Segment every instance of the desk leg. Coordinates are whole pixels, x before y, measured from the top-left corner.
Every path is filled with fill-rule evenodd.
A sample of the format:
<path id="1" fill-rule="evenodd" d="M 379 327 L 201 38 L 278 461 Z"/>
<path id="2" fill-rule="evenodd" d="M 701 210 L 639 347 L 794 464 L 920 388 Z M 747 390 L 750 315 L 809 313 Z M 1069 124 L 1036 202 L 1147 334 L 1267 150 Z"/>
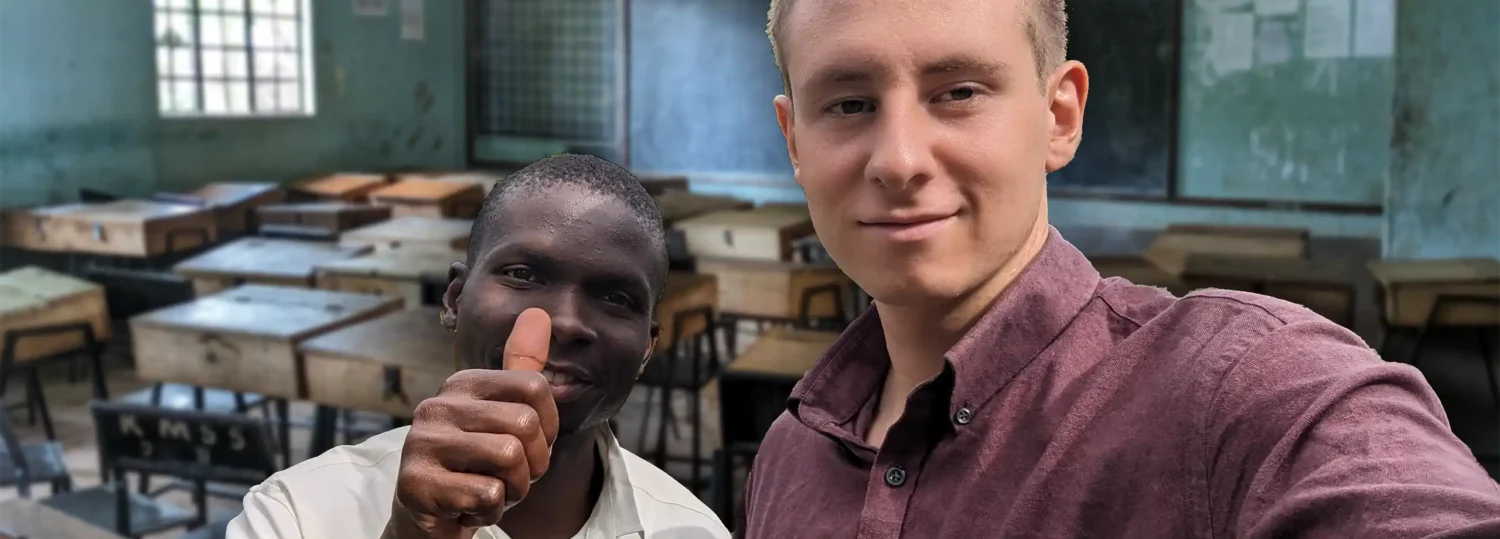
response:
<path id="1" fill-rule="evenodd" d="M 275 402 L 277 418 L 279 422 L 277 426 L 283 462 L 282 469 L 292 467 L 291 454 L 290 428 L 291 422 L 289 410 L 289 400 L 282 398 L 277 398 Z"/>
<path id="2" fill-rule="evenodd" d="M 317 405 L 316 409 L 311 440 L 309 446 L 308 458 L 316 457 L 333 448 L 339 414 L 337 409 L 321 405 Z"/>

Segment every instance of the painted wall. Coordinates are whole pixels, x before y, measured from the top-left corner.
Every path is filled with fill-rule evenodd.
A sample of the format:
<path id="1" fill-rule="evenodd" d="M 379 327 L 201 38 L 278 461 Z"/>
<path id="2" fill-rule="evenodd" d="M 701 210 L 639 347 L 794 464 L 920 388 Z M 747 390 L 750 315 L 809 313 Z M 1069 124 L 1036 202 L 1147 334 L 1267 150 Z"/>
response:
<path id="1" fill-rule="evenodd" d="M 425 1 L 425 41 L 401 40 L 397 1 L 385 17 L 354 16 L 351 2 L 314 0 L 312 13 L 317 114 L 311 118 L 265 119 L 162 119 L 157 115 L 151 2 L 100 2 L 93 0 L 0 0 L 0 208 L 71 201 L 79 187 L 93 187 L 131 196 L 225 180 L 284 181 L 333 170 L 461 166 L 464 157 L 463 22 L 461 2 Z"/>
<path id="2" fill-rule="evenodd" d="M 1363 54 L 1357 44 L 1383 31 L 1386 43 L 1392 43 L 1393 25 L 1390 11 L 1380 24 L 1359 25 L 1362 8 L 1379 2 L 1350 1 L 1321 3 L 1342 8 L 1327 17 L 1312 15 L 1313 2 L 1184 1 L 1184 17 L 1178 169 L 1180 194 L 1191 197 L 1322 202 L 1376 205 L 1382 202 L 1389 169 L 1393 62 L 1389 49 Z M 1323 54 L 1305 45 L 1327 34 L 1344 50 Z M 1280 4 L 1292 9 L 1257 13 L 1257 5 L 1272 6 Z"/>
<path id="3" fill-rule="evenodd" d="M 1392 179 L 1386 199 L 1387 232 L 1384 248 L 1386 256 L 1405 258 L 1465 257 L 1500 257 L 1500 59 L 1500 3 L 1493 0 L 1401 0 L 1399 6 L 1396 78 L 1395 128 L 1392 140 Z"/>
<path id="4" fill-rule="evenodd" d="M 759 201 L 799 201 L 803 196 L 794 181 L 770 103 L 782 86 L 764 34 L 766 0 L 634 0 L 631 4 L 631 166 L 642 171 L 687 174 L 698 191 L 735 195 Z M 1236 193 L 1224 188 L 1229 167 L 1216 165 L 1212 173 L 1202 169 L 1203 163 L 1241 152 L 1249 156 L 1248 121 L 1276 125 L 1299 121 L 1297 113 L 1271 110 L 1280 102 L 1311 92 L 1305 73 L 1280 91 L 1266 74 L 1247 74 L 1247 82 L 1224 82 L 1226 88 L 1247 84 L 1276 93 L 1259 106 L 1276 114 L 1269 119 L 1230 111 L 1231 105 L 1201 94 L 1199 110 L 1219 114 L 1218 123 L 1235 122 L 1192 133 L 1206 140 L 1193 146 L 1201 169 L 1182 176 L 1184 193 L 1310 201 L 1340 200 L 1379 203 L 1383 193 L 1389 147 L 1389 80 L 1335 114 L 1316 117 L 1322 122 L 1376 123 L 1373 133 L 1341 132 L 1359 141 L 1344 143 L 1362 150 L 1345 154 L 1343 178 L 1359 178 L 1309 187 L 1299 181 L 1257 186 L 1236 180 L 1228 183 L 1260 189 Z M 1290 211 L 1265 211 L 1176 206 L 1145 202 L 1112 202 L 1054 199 L 1051 204 L 1052 220 L 1062 226 L 1122 226 L 1153 228 L 1179 221 L 1305 226 L 1318 235 L 1379 237 L 1383 223 L 1379 216 L 1337 215 Z M 1337 155 L 1297 157 L 1309 163 L 1308 173 L 1338 171 Z M 1373 75 L 1338 74 L 1339 95 L 1355 93 L 1354 85 L 1389 69 L 1375 66 Z M 1299 132 L 1321 133 L 1311 120 Z M 1317 101 L 1326 107 L 1334 98 Z M 1185 2 L 1193 11 L 1197 2 Z"/>

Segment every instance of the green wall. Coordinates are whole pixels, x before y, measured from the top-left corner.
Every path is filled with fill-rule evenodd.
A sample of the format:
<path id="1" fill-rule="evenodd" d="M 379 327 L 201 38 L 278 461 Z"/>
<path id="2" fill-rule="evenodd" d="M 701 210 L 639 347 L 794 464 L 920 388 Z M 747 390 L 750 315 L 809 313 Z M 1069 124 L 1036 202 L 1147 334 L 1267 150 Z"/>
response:
<path id="1" fill-rule="evenodd" d="M 310 118 L 258 119 L 162 119 L 156 112 L 152 3 L 144 0 L 0 0 L 0 208 L 71 201 L 81 186 L 138 196 L 223 180 L 284 181 L 316 173 L 346 169 L 460 166 L 464 161 L 463 24 L 461 1 L 426 0 L 425 40 L 401 40 L 397 0 L 385 17 L 356 16 L 348 0 L 312 0 L 312 12 L 317 115 Z"/>

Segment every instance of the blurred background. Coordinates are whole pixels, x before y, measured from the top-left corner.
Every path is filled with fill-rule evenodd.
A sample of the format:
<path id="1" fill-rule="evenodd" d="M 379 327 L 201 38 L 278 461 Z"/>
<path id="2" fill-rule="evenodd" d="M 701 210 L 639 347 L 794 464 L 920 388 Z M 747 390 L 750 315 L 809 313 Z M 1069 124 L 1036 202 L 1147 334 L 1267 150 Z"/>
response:
<path id="1" fill-rule="evenodd" d="M 446 336 L 432 322 L 447 262 L 467 245 L 467 225 L 485 192 L 531 160 L 562 152 L 592 153 L 630 167 L 657 197 L 672 232 L 674 275 L 659 317 L 671 336 L 615 426 L 625 446 L 660 463 L 727 517 L 755 443 L 802 372 L 868 300 L 827 258 L 811 229 L 770 104 L 782 87 L 764 31 L 766 0 L 0 0 L 0 321 L 5 347 L 0 366 L 0 532 L 77 525 L 76 536 L 209 537 L 238 511 L 238 497 L 267 473 L 395 425 L 450 372 Z M 1496 0 L 1071 0 L 1069 57 L 1087 64 L 1092 82 L 1082 146 L 1073 164 L 1049 178 L 1050 219 L 1103 273 L 1184 293 L 1207 286 L 1256 291 L 1296 301 L 1353 330 L 1390 360 L 1417 364 L 1441 397 L 1454 430 L 1495 474 L 1500 472 L 1500 395 L 1494 372 L 1500 309 L 1500 7 Z M 139 421 L 221 433 L 218 437 L 119 428 Z M 225 432 L 253 437 L 252 450 L 223 450 Z"/>

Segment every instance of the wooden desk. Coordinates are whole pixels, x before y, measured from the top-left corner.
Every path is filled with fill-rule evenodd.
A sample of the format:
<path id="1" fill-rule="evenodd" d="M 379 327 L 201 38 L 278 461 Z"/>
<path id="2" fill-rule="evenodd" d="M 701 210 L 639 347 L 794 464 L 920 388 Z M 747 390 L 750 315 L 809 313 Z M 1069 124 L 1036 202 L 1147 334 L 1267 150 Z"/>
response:
<path id="1" fill-rule="evenodd" d="M 196 294 L 200 296 L 211 294 L 245 283 L 301 287 L 311 287 L 314 283 L 315 268 L 322 263 L 351 258 L 370 251 L 371 247 L 342 247 L 327 243 L 293 240 L 258 238 L 244 238 L 218 247 L 177 264 L 172 270 L 191 280 Z"/>
<path id="2" fill-rule="evenodd" d="M 366 202 L 370 192 L 389 184 L 390 178 L 382 174 L 341 173 L 298 182 L 291 187 L 292 193 L 300 198 L 325 201 Z"/>
<path id="3" fill-rule="evenodd" d="M 212 243 L 218 238 L 215 216 L 210 209 L 188 205 L 136 200 L 120 200 L 71 210 L 47 217 L 52 238 L 63 250 L 75 252 L 145 258 L 192 249 Z"/>
<path id="4" fill-rule="evenodd" d="M 1119 277 L 1138 285 L 1164 288 L 1174 295 L 1181 296 L 1191 292 L 1192 288 L 1184 284 L 1182 280 L 1163 270 L 1150 260 L 1140 256 L 1114 255 L 1110 256 L 1093 256 L 1087 257 L 1103 278 Z"/>
<path id="5" fill-rule="evenodd" d="M 412 216 L 471 219 L 476 216 L 485 196 L 482 187 L 475 183 L 442 179 L 400 181 L 370 192 L 369 197 L 372 204 L 392 207 L 392 216 L 396 218 Z"/>
<path id="6" fill-rule="evenodd" d="M 656 309 L 656 319 L 660 325 L 660 336 L 656 345 L 656 352 L 660 353 L 672 350 L 676 343 L 675 339 L 684 339 L 701 333 L 709 329 L 707 323 L 715 311 L 718 298 L 717 279 L 713 275 L 709 275 L 680 272 L 672 272 L 668 277 L 666 289 L 661 300 Z M 680 328 L 677 324 L 679 316 L 683 319 Z"/>
<path id="7" fill-rule="evenodd" d="M 1391 259 L 1370 262 L 1368 266 L 1383 294 L 1384 323 L 1389 327 L 1415 328 L 1424 326 L 1439 295 L 1465 296 L 1500 297 L 1500 259 L 1459 259 L 1407 260 Z M 1447 326 L 1491 325 L 1500 323 L 1500 311 L 1480 305 L 1456 305 L 1443 311 L 1436 323 Z"/>
<path id="8" fill-rule="evenodd" d="M 1306 230 L 1262 227 L 1198 225 L 1187 224 L 1172 226 L 1160 234 L 1147 249 L 1145 256 L 1163 270 L 1173 275 L 1181 275 L 1189 255 L 1202 254 L 1275 258 L 1304 258 L 1308 256 L 1309 235 Z"/>
<path id="9" fill-rule="evenodd" d="M 321 263 L 316 268 L 317 288 L 355 293 L 380 295 L 401 298 L 407 308 L 417 307 L 423 304 L 423 277 L 430 275 L 446 275 L 454 262 L 462 261 L 467 257 L 465 252 L 455 250 L 445 254 L 397 249 L 365 256 Z"/>
<path id="10" fill-rule="evenodd" d="M 793 241 L 814 233 L 811 218 L 805 206 L 783 205 L 769 205 L 747 210 L 729 210 L 712 212 L 676 222 L 673 226 L 685 235 L 688 251 L 695 257 L 727 258 L 778 261 L 790 261 L 793 257 Z"/>
<path id="11" fill-rule="evenodd" d="M 387 220 L 391 217 L 392 209 L 388 207 L 346 202 L 311 202 L 307 203 L 279 204 L 260 206 L 258 210 L 261 234 L 289 237 L 336 240 L 342 232 Z"/>
<path id="12" fill-rule="evenodd" d="M 400 309 L 400 299 L 287 287 L 246 285 L 131 319 L 137 374 L 141 379 L 260 394 L 278 398 L 297 399 L 305 395 L 304 371 L 295 345 L 314 336 Z"/>
<path id="13" fill-rule="evenodd" d="M 92 205 L 81 203 L 73 203 L 54 206 L 12 210 L 5 213 L 3 227 L 3 240 L 5 245 L 33 251 L 68 251 L 68 245 L 62 241 L 67 237 L 57 235 L 61 229 L 54 217 L 69 213 L 88 209 Z"/>
<path id="14" fill-rule="evenodd" d="M 815 265 L 765 261 L 712 258 L 700 258 L 697 264 L 698 272 L 717 277 L 718 310 L 743 316 L 783 320 L 797 320 L 805 317 L 818 318 L 846 317 L 844 304 L 852 298 L 853 283 L 837 267 L 830 264 Z M 838 289 L 838 295 L 819 292 Z M 803 313 L 803 301 L 806 296 L 807 310 Z"/>
<path id="15" fill-rule="evenodd" d="M 437 394 L 448 377 L 456 372 L 453 335 L 438 322 L 439 307 L 419 307 L 401 310 L 323 334 L 303 342 L 298 348 L 305 357 L 308 386 L 307 400 L 340 409 L 357 410 L 410 418 L 417 404 Z"/>
<path id="16" fill-rule="evenodd" d="M 675 175 L 647 174 L 636 173 L 635 175 L 650 195 L 657 196 L 674 191 L 687 191 L 689 188 L 687 176 Z"/>
<path id="17" fill-rule="evenodd" d="M 1356 295 L 1353 277 L 1357 267 L 1353 262 L 1341 259 L 1308 259 L 1205 255 L 1189 255 L 1181 278 L 1191 288 L 1220 288 L 1258 293 L 1301 304 L 1338 324 L 1348 327 L 1353 326 Z"/>
<path id="18" fill-rule="evenodd" d="M 109 338 L 111 329 L 104 288 L 94 283 L 36 267 L 24 267 L 0 274 L 0 337 L 10 331 L 23 329 L 74 323 L 87 323 L 91 327 L 96 341 L 103 341 Z M 75 332 L 25 338 L 18 342 L 14 358 L 17 363 L 26 363 L 67 351 L 81 348 L 85 344 L 82 333 Z"/>
<path id="19" fill-rule="evenodd" d="M 363 227 L 346 232 L 340 238 L 339 244 L 347 247 L 372 246 L 377 253 L 397 249 L 446 254 L 454 250 L 466 251 L 473 221 L 465 219 L 447 219 L 427 217 L 403 217 Z"/>
<path id="20" fill-rule="evenodd" d="M 221 235 L 239 235 L 253 231 L 255 227 L 255 210 L 259 205 L 278 203 L 285 199 L 287 193 L 276 183 L 220 182 L 210 184 L 185 195 L 166 194 L 157 196 L 163 201 L 188 203 L 210 208 L 215 215 L 216 225 Z"/>
<path id="21" fill-rule="evenodd" d="M 111 531 L 96 527 L 72 516 L 29 499 L 15 498 L 0 501 L 0 538 L 11 536 L 29 539 L 121 539 Z"/>
<path id="22" fill-rule="evenodd" d="M 418 172 L 397 174 L 397 181 L 416 180 L 441 180 L 468 183 L 480 186 L 484 195 L 487 196 L 504 180 L 504 176 L 494 173 L 470 171 L 461 171 L 457 172 Z"/>
<path id="23" fill-rule="evenodd" d="M 788 328 L 772 328 L 758 338 L 748 349 L 725 368 L 724 372 L 794 382 L 799 381 L 841 334 L 837 332 L 818 331 Z"/>

